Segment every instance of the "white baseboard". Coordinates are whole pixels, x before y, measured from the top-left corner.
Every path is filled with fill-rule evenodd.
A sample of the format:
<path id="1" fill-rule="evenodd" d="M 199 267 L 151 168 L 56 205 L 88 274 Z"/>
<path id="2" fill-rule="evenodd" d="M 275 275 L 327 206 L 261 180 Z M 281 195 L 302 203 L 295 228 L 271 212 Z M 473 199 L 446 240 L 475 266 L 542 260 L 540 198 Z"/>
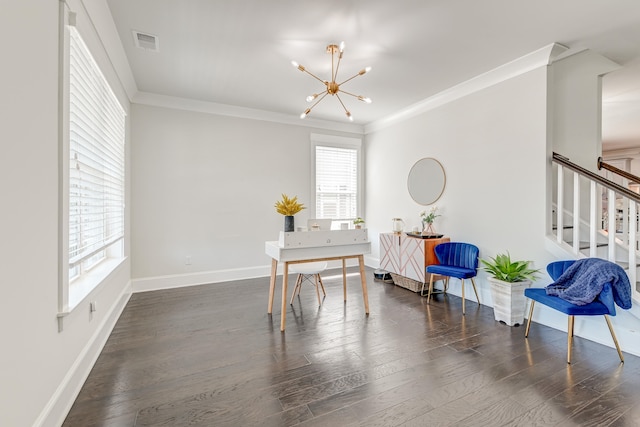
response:
<path id="1" fill-rule="evenodd" d="M 371 268 L 378 269 L 380 264 L 380 262 L 379 258 L 374 257 L 370 255 L 365 255 L 364 257 L 364 261 L 366 266 Z"/>
<path id="2" fill-rule="evenodd" d="M 127 303 L 131 295 L 131 281 L 123 289 L 117 300 L 80 353 L 32 426 L 45 427 L 62 425 L 86 380 Z"/>
<path id="3" fill-rule="evenodd" d="M 246 268 L 219 270 L 161 276 L 132 279 L 133 293 L 201 285 L 230 281 L 241 280 L 263 277 L 268 277 L 271 273 L 271 265 L 261 266 Z M 369 258 L 365 256 L 365 266 L 380 265 L 377 259 Z M 341 268 L 341 261 L 333 261 L 329 263 L 328 268 Z M 353 260 L 347 260 L 347 267 L 357 266 L 357 261 Z M 278 269 L 278 275 L 282 275 L 282 268 L 279 264 Z"/>
<path id="4" fill-rule="evenodd" d="M 257 267 L 209 271 L 191 273 L 160 276 L 132 279 L 132 285 L 134 293 L 199 285 L 246 279 L 269 276 L 271 266 L 259 266 Z"/>

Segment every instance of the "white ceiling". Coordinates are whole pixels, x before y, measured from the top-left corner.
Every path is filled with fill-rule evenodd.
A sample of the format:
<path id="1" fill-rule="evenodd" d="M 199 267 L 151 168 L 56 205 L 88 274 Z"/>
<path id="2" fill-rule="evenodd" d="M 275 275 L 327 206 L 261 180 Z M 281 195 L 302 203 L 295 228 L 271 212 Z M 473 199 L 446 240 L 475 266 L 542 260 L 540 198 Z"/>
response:
<path id="1" fill-rule="evenodd" d="M 374 99 L 370 106 L 345 95 L 343 100 L 359 125 L 378 120 L 480 74 L 555 42 L 576 50 L 588 48 L 622 65 L 623 69 L 605 77 L 603 138 L 617 148 L 640 144 L 640 1 L 629 0 L 345 0 L 107 0 L 139 91 L 282 113 L 296 117 L 309 106 L 305 100 L 307 95 L 324 90 L 321 83 L 291 66 L 292 58 L 322 79 L 330 79 L 331 56 L 325 53 L 326 44 L 345 41 L 346 47 L 338 81 L 348 78 L 366 66 L 372 66 L 372 71 L 345 84 L 341 89 Z M 312 112 L 310 117 L 345 122 L 346 117 L 337 99 L 328 96 Z M 135 46 L 132 30 L 158 36 L 159 52 L 145 51 Z"/>

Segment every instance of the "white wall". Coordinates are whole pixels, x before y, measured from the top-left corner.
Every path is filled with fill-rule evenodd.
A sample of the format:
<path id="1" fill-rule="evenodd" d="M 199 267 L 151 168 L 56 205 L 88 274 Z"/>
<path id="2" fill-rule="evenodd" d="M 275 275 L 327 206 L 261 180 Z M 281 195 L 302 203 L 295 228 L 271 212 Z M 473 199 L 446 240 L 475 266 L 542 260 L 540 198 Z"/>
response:
<path id="1" fill-rule="evenodd" d="M 134 205 L 132 211 L 132 251 L 134 287 L 139 290 L 213 282 L 224 280 L 269 275 L 270 259 L 264 254 L 264 241 L 277 240 L 284 225 L 284 218 L 275 212 L 274 204 L 284 193 L 297 197 L 306 206 L 310 206 L 310 136 L 311 132 L 350 135 L 305 127 L 152 106 L 134 104 L 132 118 L 132 180 Z M 308 214 L 305 210 L 295 216 L 296 224 L 305 225 Z M 189 256 L 191 265 L 185 264 Z"/>
<path id="2" fill-rule="evenodd" d="M 620 67 L 608 59 L 589 50 L 586 50 L 576 54 L 554 62 L 551 70 L 549 110 L 552 114 L 549 121 L 550 138 L 553 144 L 553 150 L 568 158 L 573 162 L 597 173 L 597 158 L 602 155 L 602 111 L 601 76 Z"/>
<path id="3" fill-rule="evenodd" d="M 602 154 L 602 94 L 601 85 L 602 75 L 619 68 L 617 64 L 589 50 L 585 50 L 557 61 L 550 67 L 548 131 L 551 151 L 567 157 L 574 163 L 598 174 L 597 160 Z M 580 200 L 581 204 L 581 216 L 588 220 L 590 193 L 589 187 L 583 179 L 581 186 Z M 565 222 L 567 219 L 567 208 L 573 206 L 573 191 L 564 191 Z M 557 188 L 552 184 L 558 171 L 554 171 L 554 178 L 549 180 L 549 194 L 555 202 L 557 198 Z M 573 172 L 565 170 L 564 179 L 566 183 L 573 183 Z"/>
<path id="4" fill-rule="evenodd" d="M 2 155 L 0 159 L 0 193 L 4 201 L 0 216 L 2 240 L 0 244 L 0 275 L 2 279 L 4 324 L 1 330 L 0 373 L 0 426 L 59 425 L 83 382 L 126 298 L 130 274 L 128 260 L 110 280 L 91 295 L 91 300 L 97 302 L 98 311 L 90 315 L 87 301 L 80 304 L 74 312 L 65 318 L 63 331 L 58 332 L 58 246 L 58 199 L 58 1 L 21 0 L 3 3 L 0 15 L 0 43 L 6 60 L 0 68 L 3 101 L 1 115 Z"/>

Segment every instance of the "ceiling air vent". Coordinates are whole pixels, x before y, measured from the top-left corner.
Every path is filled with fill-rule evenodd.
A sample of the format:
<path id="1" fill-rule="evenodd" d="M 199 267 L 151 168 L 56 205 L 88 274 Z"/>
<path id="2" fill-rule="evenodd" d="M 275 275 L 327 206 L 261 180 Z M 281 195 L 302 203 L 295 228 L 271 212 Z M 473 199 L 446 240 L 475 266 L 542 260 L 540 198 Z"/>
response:
<path id="1" fill-rule="evenodd" d="M 149 51 L 158 52 L 159 48 L 158 38 L 154 35 L 144 33 L 133 30 L 133 34 L 136 47 Z"/>

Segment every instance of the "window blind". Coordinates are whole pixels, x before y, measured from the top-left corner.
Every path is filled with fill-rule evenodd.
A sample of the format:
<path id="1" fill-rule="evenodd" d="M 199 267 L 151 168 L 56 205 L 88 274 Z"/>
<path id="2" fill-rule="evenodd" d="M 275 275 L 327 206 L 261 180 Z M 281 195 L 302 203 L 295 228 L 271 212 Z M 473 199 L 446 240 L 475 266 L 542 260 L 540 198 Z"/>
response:
<path id="1" fill-rule="evenodd" d="M 69 280 L 73 279 L 105 258 L 107 248 L 124 237 L 124 167 L 125 113 L 89 51 L 76 29 L 71 27 L 70 31 L 69 130 Z"/>
<path id="2" fill-rule="evenodd" d="M 354 219 L 357 215 L 358 167 L 358 149 L 316 145 L 316 217 L 337 220 Z"/>

